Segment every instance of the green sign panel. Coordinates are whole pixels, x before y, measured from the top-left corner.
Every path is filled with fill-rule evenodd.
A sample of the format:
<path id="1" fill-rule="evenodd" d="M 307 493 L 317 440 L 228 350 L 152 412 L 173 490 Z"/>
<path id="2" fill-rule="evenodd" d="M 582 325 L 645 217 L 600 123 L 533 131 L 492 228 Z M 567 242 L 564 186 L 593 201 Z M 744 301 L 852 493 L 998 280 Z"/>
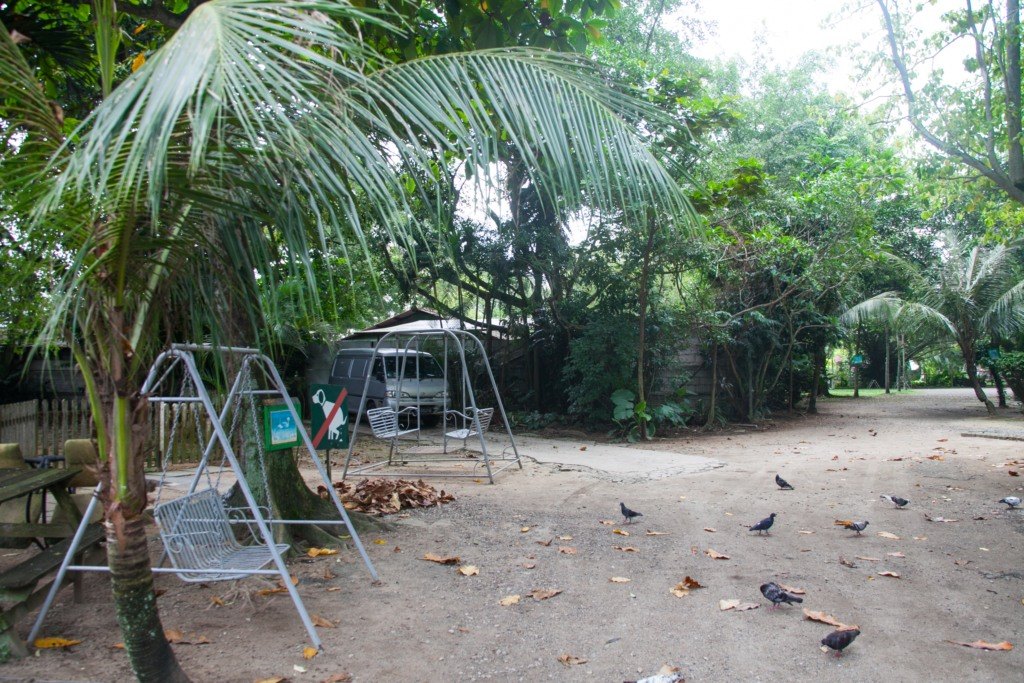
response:
<path id="1" fill-rule="evenodd" d="M 301 442 L 298 427 L 292 414 L 287 405 L 283 404 L 264 406 L 264 425 L 266 450 L 271 451 L 292 448 L 298 446 Z M 296 411 L 300 411 L 300 406 L 296 401 L 295 405 Z"/>
<path id="2" fill-rule="evenodd" d="M 858 366 L 863 364 L 864 360 L 862 354 L 856 354 L 851 359 L 851 365 Z"/>
<path id="3" fill-rule="evenodd" d="M 348 412 L 346 399 L 348 391 L 340 386 L 319 384 L 311 386 L 311 436 L 314 447 L 319 450 L 347 448 L 349 444 Z"/>

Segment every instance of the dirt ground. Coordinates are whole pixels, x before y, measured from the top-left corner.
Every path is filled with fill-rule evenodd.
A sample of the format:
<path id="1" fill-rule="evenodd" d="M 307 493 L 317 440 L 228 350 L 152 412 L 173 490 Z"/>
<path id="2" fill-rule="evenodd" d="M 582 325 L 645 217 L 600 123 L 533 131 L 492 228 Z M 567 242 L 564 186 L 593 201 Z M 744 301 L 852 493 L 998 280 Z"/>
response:
<path id="1" fill-rule="evenodd" d="M 163 625 L 209 639 L 210 644 L 174 646 L 183 666 L 196 681 L 245 681 L 280 676 L 295 681 L 320 681 L 347 671 L 354 681 L 627 681 L 655 674 L 664 663 L 679 667 L 688 681 L 830 680 L 834 681 L 1021 680 L 1024 667 L 1024 510 L 1009 511 L 995 501 L 1022 492 L 1024 477 L 1010 477 L 1005 462 L 1024 459 L 1024 442 L 960 436 L 976 429 L 1024 432 L 1024 419 L 1009 410 L 991 419 L 967 390 L 931 390 L 879 398 L 826 400 L 819 416 L 779 420 L 764 428 L 657 441 L 649 448 L 721 459 L 725 466 L 697 474 L 621 483 L 600 471 L 527 463 L 524 470 L 504 473 L 495 487 L 463 479 L 434 482 L 457 495 L 455 504 L 413 512 L 385 533 L 363 537 L 383 581 L 374 587 L 354 550 L 332 557 L 292 560 L 308 610 L 338 625 L 320 630 L 326 649 L 309 662 L 301 658 L 306 635 L 286 595 L 250 596 L 257 583 L 195 585 L 158 577 Z M 47 621 L 45 633 L 84 641 L 67 651 L 50 651 L 0 667 L 1 680 L 123 681 L 131 678 L 123 651 L 111 648 L 119 639 L 105 578 L 90 576 L 85 604 L 74 604 L 65 590 Z M 806 590 L 804 606 L 861 628 L 861 637 L 838 659 L 820 652 L 818 641 L 833 629 L 804 619 L 799 606 L 769 610 L 757 587 L 770 579 Z M 480 570 L 475 577 L 421 559 L 426 552 L 455 556 Z M 1013 642 L 1010 652 L 985 652 L 947 641 Z M 774 511 L 779 515 L 769 537 L 749 533 L 746 527 Z M 871 521 L 862 537 L 832 525 L 836 518 Z M 743 612 L 719 610 L 723 598 L 759 603 L 761 608 Z M 705 586 L 679 598 L 669 591 L 688 575 Z M 619 500 L 644 514 L 637 524 L 621 525 Z M 909 509 L 897 511 L 878 497 L 889 492 L 911 499 Z M 543 601 L 529 597 L 534 588 L 562 591 Z M 796 489 L 779 491 L 772 481 L 779 471 Z M 498 602 L 509 595 L 522 595 L 520 603 L 505 607 Z M 564 654 L 587 661 L 567 666 L 558 660 Z M 581 439 L 566 443 L 576 450 L 588 444 Z M 708 548 L 730 557 L 713 561 Z"/>

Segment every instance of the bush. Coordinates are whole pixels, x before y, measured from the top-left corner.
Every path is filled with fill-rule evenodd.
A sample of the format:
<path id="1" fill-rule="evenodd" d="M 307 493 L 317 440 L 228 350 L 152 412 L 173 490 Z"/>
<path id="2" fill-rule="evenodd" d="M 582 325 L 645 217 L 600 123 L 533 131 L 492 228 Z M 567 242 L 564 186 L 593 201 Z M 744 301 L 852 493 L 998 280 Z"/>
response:
<path id="1" fill-rule="evenodd" d="M 1024 352 L 1010 352 L 1004 354 L 999 358 L 993 362 L 993 368 L 1002 375 L 1007 385 L 1011 388 L 1016 399 L 1024 404 Z"/>

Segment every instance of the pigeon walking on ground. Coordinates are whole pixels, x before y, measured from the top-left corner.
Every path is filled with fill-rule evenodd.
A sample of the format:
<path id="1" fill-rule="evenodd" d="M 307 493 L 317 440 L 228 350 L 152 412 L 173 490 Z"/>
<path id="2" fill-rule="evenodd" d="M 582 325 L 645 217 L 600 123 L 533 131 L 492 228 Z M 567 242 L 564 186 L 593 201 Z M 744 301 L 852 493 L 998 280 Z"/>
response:
<path id="1" fill-rule="evenodd" d="M 860 634 L 859 629 L 854 628 L 834 631 L 821 640 L 821 644 L 835 651 L 835 656 L 839 657 L 844 649 L 850 645 Z"/>
<path id="2" fill-rule="evenodd" d="M 850 522 L 842 526 L 847 529 L 856 531 L 858 535 L 868 526 L 869 522 L 866 520 L 858 522 Z"/>
<path id="3" fill-rule="evenodd" d="M 1013 496 L 1009 496 L 1002 499 L 997 502 L 1003 503 L 1007 505 L 1009 509 L 1011 509 L 1019 507 L 1021 503 L 1021 498 Z"/>
<path id="4" fill-rule="evenodd" d="M 880 498 L 886 500 L 894 505 L 897 509 L 901 509 L 905 507 L 909 504 L 909 501 L 903 498 L 893 495 L 881 495 Z"/>
<path id="5" fill-rule="evenodd" d="M 786 591 L 775 582 L 769 582 L 759 586 L 764 597 L 774 604 L 768 609 L 775 609 L 781 604 L 803 603 L 803 599 Z"/>
<path id="6" fill-rule="evenodd" d="M 632 510 L 626 507 L 624 503 L 620 502 L 620 509 L 626 523 L 632 523 L 633 520 L 638 517 L 643 517 L 642 513 Z"/>
<path id="7" fill-rule="evenodd" d="M 778 514 L 773 512 L 770 516 L 760 521 L 748 529 L 751 531 L 756 531 L 760 534 L 762 531 L 768 534 L 768 530 L 773 526 L 775 518 Z"/>
<path id="8" fill-rule="evenodd" d="M 791 485 L 778 474 L 775 474 L 775 481 L 779 488 L 785 490 L 793 490 L 793 486 Z"/>

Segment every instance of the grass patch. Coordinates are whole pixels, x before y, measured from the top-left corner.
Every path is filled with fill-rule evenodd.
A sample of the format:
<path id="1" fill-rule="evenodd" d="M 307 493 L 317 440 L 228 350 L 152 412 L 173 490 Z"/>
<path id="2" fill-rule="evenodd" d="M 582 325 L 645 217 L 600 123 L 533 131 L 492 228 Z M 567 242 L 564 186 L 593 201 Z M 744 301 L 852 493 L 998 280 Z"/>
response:
<path id="1" fill-rule="evenodd" d="M 862 398 L 866 398 L 884 395 L 885 391 L 881 388 L 861 388 L 858 395 Z M 835 388 L 830 390 L 830 394 L 834 397 L 845 398 L 849 398 L 853 397 L 853 388 Z M 890 393 L 905 395 L 913 393 L 913 390 L 905 390 L 898 392 L 893 389 Z"/>

